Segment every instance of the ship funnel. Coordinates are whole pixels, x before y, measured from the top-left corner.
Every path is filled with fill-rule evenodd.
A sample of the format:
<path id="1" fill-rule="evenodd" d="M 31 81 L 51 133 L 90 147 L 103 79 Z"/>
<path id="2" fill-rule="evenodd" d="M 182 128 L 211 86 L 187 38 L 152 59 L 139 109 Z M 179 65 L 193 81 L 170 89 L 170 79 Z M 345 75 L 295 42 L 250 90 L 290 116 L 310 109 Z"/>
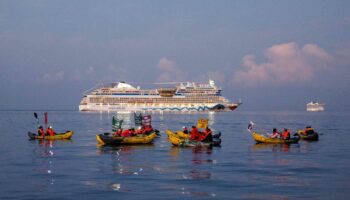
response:
<path id="1" fill-rule="evenodd" d="M 212 88 L 213 86 L 214 88 L 215 84 L 214 80 L 209 80 L 209 84 Z"/>

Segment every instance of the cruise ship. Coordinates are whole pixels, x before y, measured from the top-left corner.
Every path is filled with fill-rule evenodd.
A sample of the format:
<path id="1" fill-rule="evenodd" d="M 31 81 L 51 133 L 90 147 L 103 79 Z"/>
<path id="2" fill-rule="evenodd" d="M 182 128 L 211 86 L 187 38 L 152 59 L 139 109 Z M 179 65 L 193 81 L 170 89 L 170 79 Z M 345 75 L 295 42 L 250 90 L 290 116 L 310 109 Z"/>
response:
<path id="1" fill-rule="evenodd" d="M 307 103 L 306 108 L 307 111 L 311 112 L 320 111 L 324 111 L 324 107 L 325 105 L 324 103 L 312 102 L 314 101 Z"/>
<path id="2" fill-rule="evenodd" d="M 85 92 L 79 106 L 79 111 L 234 111 L 242 102 L 233 103 L 221 95 L 221 88 L 215 85 L 214 80 L 209 80 L 209 83 L 205 84 L 201 84 L 190 82 L 177 83 L 172 87 L 153 89 L 140 89 L 140 87 L 135 87 L 123 81 L 97 87 Z"/>

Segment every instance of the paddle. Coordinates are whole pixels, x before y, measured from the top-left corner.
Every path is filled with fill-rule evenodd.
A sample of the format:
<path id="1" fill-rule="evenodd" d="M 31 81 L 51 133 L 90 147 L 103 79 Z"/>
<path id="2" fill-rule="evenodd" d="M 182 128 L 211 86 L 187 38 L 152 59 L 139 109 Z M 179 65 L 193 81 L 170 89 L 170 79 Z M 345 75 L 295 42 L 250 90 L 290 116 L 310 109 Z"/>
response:
<path id="1" fill-rule="evenodd" d="M 38 116 L 36 112 L 34 112 L 34 117 L 36 118 L 37 126 L 38 128 L 39 126 Z"/>

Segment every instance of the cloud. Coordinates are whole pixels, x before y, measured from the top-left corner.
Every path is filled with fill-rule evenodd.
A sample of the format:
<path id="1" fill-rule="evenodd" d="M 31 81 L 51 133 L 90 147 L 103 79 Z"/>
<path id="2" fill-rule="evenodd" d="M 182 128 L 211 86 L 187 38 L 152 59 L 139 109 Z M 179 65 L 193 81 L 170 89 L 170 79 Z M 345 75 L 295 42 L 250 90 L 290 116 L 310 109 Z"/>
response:
<path id="1" fill-rule="evenodd" d="M 184 79 L 184 73 L 177 67 L 175 62 L 170 60 L 166 58 L 161 58 L 158 63 L 156 67 L 160 70 L 160 74 L 158 78 L 157 77 L 157 81 L 163 82 L 176 81 L 183 81 Z"/>
<path id="2" fill-rule="evenodd" d="M 113 82 L 114 81 L 118 81 L 127 80 L 128 78 L 128 72 L 125 68 L 112 64 L 110 64 L 107 68 L 107 72 L 108 74 L 106 78 L 108 80 Z"/>
<path id="3" fill-rule="evenodd" d="M 213 80 L 219 85 L 224 85 L 224 84 L 226 80 L 226 75 L 224 71 L 217 70 L 215 71 L 209 71 L 205 74 L 200 75 L 199 77 L 199 81 L 204 83 L 208 82 L 209 79 Z"/>
<path id="4" fill-rule="evenodd" d="M 350 64 L 350 42 L 343 44 L 336 49 L 334 54 L 337 59 L 336 58 L 336 63 L 340 65 L 341 66 L 348 67 Z"/>
<path id="5" fill-rule="evenodd" d="M 60 72 L 52 73 L 45 73 L 42 78 L 44 79 L 42 80 L 49 81 L 60 81 L 64 79 L 64 72 L 62 71 L 58 71 Z"/>
<path id="6" fill-rule="evenodd" d="M 73 81 L 84 81 L 88 80 L 89 81 L 110 82 L 120 81 L 123 80 L 127 80 L 128 75 L 128 71 L 122 67 L 117 66 L 113 64 L 109 64 L 101 67 L 92 67 L 92 66 L 82 69 L 74 69 L 70 74 L 70 79 Z"/>
<path id="7" fill-rule="evenodd" d="M 293 42 L 275 45 L 265 50 L 264 54 L 268 61 L 264 63 L 258 64 L 255 59 L 255 55 L 245 55 L 242 60 L 243 65 L 243 69 L 234 72 L 233 81 L 247 86 L 254 86 L 260 84 L 272 84 L 270 83 L 286 84 L 309 81 L 313 79 L 317 70 L 327 68 L 329 63 L 333 62 L 333 57 L 317 45 L 315 44 L 306 44 L 301 48 Z"/>

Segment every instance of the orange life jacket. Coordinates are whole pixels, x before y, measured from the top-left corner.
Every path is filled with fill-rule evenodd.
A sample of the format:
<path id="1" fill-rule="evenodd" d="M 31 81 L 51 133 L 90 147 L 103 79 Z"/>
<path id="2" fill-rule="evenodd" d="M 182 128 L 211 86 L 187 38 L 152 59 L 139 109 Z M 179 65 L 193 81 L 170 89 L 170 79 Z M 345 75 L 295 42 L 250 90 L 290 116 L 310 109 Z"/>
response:
<path id="1" fill-rule="evenodd" d="M 201 136 L 197 128 L 192 128 L 191 133 L 191 138 L 189 139 L 194 140 L 200 140 Z"/>
<path id="2" fill-rule="evenodd" d="M 287 131 L 284 131 L 283 134 L 283 139 L 289 139 L 290 137 L 290 133 L 287 129 Z"/>
<path id="3" fill-rule="evenodd" d="M 45 133 L 43 129 L 38 129 L 38 134 L 41 136 L 45 136 Z"/>
<path id="4" fill-rule="evenodd" d="M 47 134 L 51 136 L 54 136 L 55 134 L 55 133 L 52 129 L 48 128 L 47 130 Z"/>
<path id="5" fill-rule="evenodd" d="M 132 135 L 130 134 L 132 134 L 130 130 L 124 130 L 121 135 L 123 137 L 128 137 Z"/>

